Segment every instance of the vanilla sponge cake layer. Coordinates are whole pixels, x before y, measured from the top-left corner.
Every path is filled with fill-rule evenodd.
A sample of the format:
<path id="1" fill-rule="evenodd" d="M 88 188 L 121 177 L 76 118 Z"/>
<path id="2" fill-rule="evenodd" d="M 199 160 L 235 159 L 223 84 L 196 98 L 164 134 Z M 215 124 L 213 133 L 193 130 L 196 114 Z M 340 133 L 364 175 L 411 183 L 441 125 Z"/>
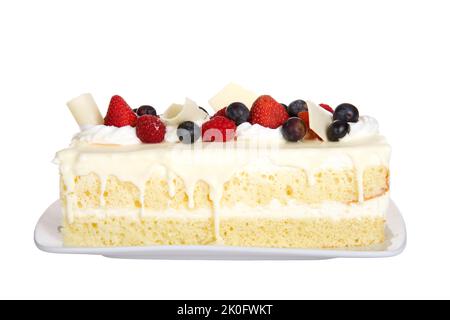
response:
<path id="1" fill-rule="evenodd" d="M 307 175 L 303 169 L 286 169 L 270 173 L 241 172 L 234 175 L 223 187 L 223 194 L 219 205 L 231 208 L 239 203 L 255 207 L 267 204 L 274 200 L 284 204 L 292 200 L 308 203 L 317 203 L 323 201 L 335 201 L 347 203 L 358 202 L 359 194 L 357 183 L 356 170 L 325 170 L 314 173 L 315 184 L 309 183 Z M 161 178 L 150 178 L 145 184 L 143 201 L 139 189 L 133 183 L 119 180 L 116 176 L 109 176 L 102 190 L 101 181 L 98 175 L 92 173 L 86 176 L 75 176 L 74 181 L 75 186 L 73 195 L 76 200 L 73 210 L 83 209 L 112 208 L 144 208 L 149 210 L 162 211 L 168 209 L 195 209 L 207 207 L 212 209 L 213 203 L 210 197 L 210 186 L 202 180 L 195 185 L 191 206 L 189 202 L 188 195 L 182 179 L 176 176 L 172 177 L 172 190 L 170 190 L 168 180 Z M 364 201 L 381 195 L 389 190 L 389 171 L 387 167 L 378 166 L 365 169 L 363 175 L 363 185 Z M 67 206 L 66 193 L 67 188 L 62 178 L 62 191 L 61 196 L 63 203 Z"/>
<path id="2" fill-rule="evenodd" d="M 384 243 L 385 237 L 385 219 L 381 217 L 345 218 L 336 220 L 331 218 L 293 218 L 231 217 L 222 219 L 220 225 L 221 245 L 263 247 L 296 248 L 343 248 L 367 246 Z M 72 224 L 65 224 L 63 231 L 65 245 L 79 247 L 143 246 L 148 245 L 207 245 L 216 244 L 214 218 L 175 218 L 147 217 L 137 220 L 129 217 L 113 216 L 101 219 L 88 215 L 77 217 Z"/>

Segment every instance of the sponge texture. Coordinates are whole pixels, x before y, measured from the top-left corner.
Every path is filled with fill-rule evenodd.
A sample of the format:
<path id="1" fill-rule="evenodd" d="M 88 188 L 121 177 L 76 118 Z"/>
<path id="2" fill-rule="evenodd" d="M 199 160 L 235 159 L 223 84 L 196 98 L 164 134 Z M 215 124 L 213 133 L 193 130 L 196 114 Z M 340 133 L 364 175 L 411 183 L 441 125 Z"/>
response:
<path id="1" fill-rule="evenodd" d="M 259 173 L 241 172 L 233 176 L 224 186 L 221 206 L 232 207 L 239 203 L 254 207 L 268 204 L 273 200 L 278 200 L 282 205 L 292 200 L 304 203 L 318 203 L 324 201 L 335 201 L 349 203 L 358 201 L 358 184 L 355 170 L 324 170 L 316 173 L 312 182 L 308 180 L 307 174 L 302 170 L 285 170 L 271 173 Z M 175 177 L 173 181 L 174 189 L 174 197 L 170 196 L 168 182 L 164 179 L 155 177 L 148 180 L 145 187 L 144 203 L 141 203 L 140 191 L 137 186 L 129 182 L 120 180 L 113 176 L 109 176 L 103 193 L 104 203 L 104 208 L 144 208 L 148 210 L 160 211 L 168 209 L 188 209 L 188 197 L 182 179 Z M 74 192 L 76 209 L 94 209 L 101 208 L 101 181 L 95 173 L 84 176 L 76 176 L 75 181 L 75 188 Z M 363 185 L 364 199 L 368 200 L 382 195 L 389 190 L 389 172 L 388 168 L 381 166 L 367 168 L 363 174 Z M 199 181 L 195 187 L 194 198 L 194 208 L 212 208 L 212 202 L 209 196 L 210 190 L 209 185 L 203 181 Z M 65 184 L 61 182 L 61 198 L 65 205 Z"/>

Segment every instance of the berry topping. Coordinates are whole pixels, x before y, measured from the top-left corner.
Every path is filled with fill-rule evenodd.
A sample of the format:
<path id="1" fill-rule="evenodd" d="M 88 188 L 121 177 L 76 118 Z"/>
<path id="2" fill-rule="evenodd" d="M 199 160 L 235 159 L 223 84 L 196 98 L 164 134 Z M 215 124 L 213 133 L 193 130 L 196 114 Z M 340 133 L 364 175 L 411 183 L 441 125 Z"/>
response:
<path id="1" fill-rule="evenodd" d="M 166 133 L 166 128 L 164 124 L 158 117 L 150 115 L 145 115 L 138 118 L 136 128 L 136 133 L 139 139 L 144 143 L 159 143 L 163 141 Z"/>
<path id="2" fill-rule="evenodd" d="M 147 115 L 151 115 L 156 116 L 157 114 L 156 109 L 151 106 L 147 105 L 143 105 L 137 109 L 136 114 L 139 116 Z"/>
<path id="3" fill-rule="evenodd" d="M 248 108 L 243 103 L 237 102 L 235 102 L 231 104 L 226 108 L 226 117 L 234 121 L 236 125 L 239 125 L 243 123 L 248 121 L 249 116 L 250 112 Z"/>
<path id="4" fill-rule="evenodd" d="M 299 118 L 295 117 L 291 117 L 284 123 L 281 129 L 283 137 L 288 141 L 292 142 L 296 142 L 302 139 L 303 139 L 307 132 L 307 128 L 304 122 L 304 121 Z"/>
<path id="5" fill-rule="evenodd" d="M 336 108 L 333 115 L 333 120 L 340 120 L 348 122 L 358 122 L 359 118 L 359 112 L 357 108 L 353 105 L 348 103 L 343 103 L 336 107 Z"/>
<path id="6" fill-rule="evenodd" d="M 177 135 L 180 141 L 181 142 L 185 144 L 191 144 L 198 140 L 201 135 L 201 131 L 199 126 L 195 123 L 191 121 L 185 121 L 180 124 L 177 129 Z"/>
<path id="7" fill-rule="evenodd" d="M 337 142 L 347 134 L 350 132 L 350 128 L 349 124 L 345 121 L 340 120 L 336 120 L 331 123 L 327 129 L 327 137 L 329 141 Z"/>
<path id="8" fill-rule="evenodd" d="M 205 112 L 208 116 L 209 114 L 207 110 L 200 106 L 198 106 L 198 108 Z"/>
<path id="9" fill-rule="evenodd" d="M 136 122 L 137 116 L 123 98 L 115 94 L 111 99 L 106 117 L 104 123 L 107 126 L 123 127 L 126 126 L 136 126 Z"/>
<path id="10" fill-rule="evenodd" d="M 300 100 L 296 100 L 290 103 L 287 110 L 289 114 L 289 116 L 293 117 L 297 117 L 297 115 L 301 112 L 308 111 L 308 108 L 306 103 L 304 100 L 298 99 Z"/>
<path id="11" fill-rule="evenodd" d="M 226 117 L 226 108 L 227 107 L 223 108 L 216 112 L 211 118 L 213 118 L 219 116 Z"/>
<path id="12" fill-rule="evenodd" d="M 266 95 L 262 95 L 254 102 L 250 112 L 250 122 L 253 124 L 259 124 L 265 127 L 274 129 L 279 127 L 285 123 L 289 117 L 289 116 L 286 110 L 283 106 L 270 96 Z"/>
<path id="13" fill-rule="evenodd" d="M 201 129 L 202 133 L 202 137 L 203 141 L 208 142 L 223 142 L 228 141 L 234 139 L 236 128 L 235 123 L 231 120 L 225 117 L 221 116 L 216 116 L 203 124 Z"/>
<path id="14" fill-rule="evenodd" d="M 334 110 L 327 104 L 322 104 L 324 103 L 318 105 L 320 105 L 320 106 L 331 113 L 334 113 Z"/>

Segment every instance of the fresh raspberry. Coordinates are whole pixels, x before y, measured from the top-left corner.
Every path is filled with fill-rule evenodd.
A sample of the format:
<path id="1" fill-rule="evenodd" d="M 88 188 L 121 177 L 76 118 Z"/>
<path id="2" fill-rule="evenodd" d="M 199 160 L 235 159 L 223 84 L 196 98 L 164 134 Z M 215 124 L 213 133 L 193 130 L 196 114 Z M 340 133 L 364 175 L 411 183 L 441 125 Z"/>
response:
<path id="1" fill-rule="evenodd" d="M 107 126 L 123 127 L 126 126 L 136 126 L 137 116 L 123 98 L 115 94 L 111 99 L 106 117 L 104 123 Z"/>
<path id="2" fill-rule="evenodd" d="M 298 117 L 303 120 L 306 125 L 306 127 L 309 129 L 310 128 L 309 123 L 309 112 L 307 111 L 303 111 L 298 113 Z"/>
<path id="3" fill-rule="evenodd" d="M 224 109 L 221 109 L 214 114 L 211 118 L 211 119 L 219 116 L 226 117 L 226 107 L 222 108 Z"/>
<path id="4" fill-rule="evenodd" d="M 324 103 L 318 105 L 320 105 L 320 106 L 331 113 L 334 113 L 334 110 L 327 104 L 322 104 Z"/>
<path id="5" fill-rule="evenodd" d="M 139 139 L 144 143 L 159 143 L 163 141 L 165 136 L 166 131 L 166 127 L 162 121 L 156 116 L 149 115 L 145 115 L 138 118 L 136 128 L 136 133 Z"/>
<path id="6" fill-rule="evenodd" d="M 289 115 L 284 107 L 274 99 L 270 96 L 266 95 L 262 95 L 254 102 L 250 112 L 250 122 L 253 124 L 257 124 L 274 129 L 279 127 L 285 123 L 288 119 Z"/>
<path id="7" fill-rule="evenodd" d="M 234 122 L 226 117 L 220 116 L 216 116 L 211 119 L 203 124 L 201 130 L 202 128 L 202 140 L 206 142 L 223 142 L 228 141 L 234 139 L 236 130 L 236 126 Z"/>

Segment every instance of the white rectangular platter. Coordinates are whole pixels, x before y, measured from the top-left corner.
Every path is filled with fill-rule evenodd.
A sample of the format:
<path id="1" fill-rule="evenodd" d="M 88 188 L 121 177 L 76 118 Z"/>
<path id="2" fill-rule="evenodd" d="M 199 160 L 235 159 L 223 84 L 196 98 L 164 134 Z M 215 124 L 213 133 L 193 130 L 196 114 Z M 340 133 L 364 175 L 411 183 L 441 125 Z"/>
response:
<path id="1" fill-rule="evenodd" d="M 386 236 L 386 241 L 383 245 L 367 248 L 331 250 L 319 249 L 307 249 L 257 248 L 214 246 L 156 246 L 134 247 L 94 248 L 87 248 L 67 247 L 63 246 L 62 237 L 60 231 L 62 216 L 60 202 L 56 201 L 42 215 L 35 229 L 35 243 L 40 250 L 51 253 L 101 255 L 112 258 L 135 259 L 193 260 L 312 260 L 338 258 L 378 258 L 395 256 L 401 253 L 406 246 L 407 235 L 405 223 L 397 206 L 391 201 L 387 215 Z"/>

